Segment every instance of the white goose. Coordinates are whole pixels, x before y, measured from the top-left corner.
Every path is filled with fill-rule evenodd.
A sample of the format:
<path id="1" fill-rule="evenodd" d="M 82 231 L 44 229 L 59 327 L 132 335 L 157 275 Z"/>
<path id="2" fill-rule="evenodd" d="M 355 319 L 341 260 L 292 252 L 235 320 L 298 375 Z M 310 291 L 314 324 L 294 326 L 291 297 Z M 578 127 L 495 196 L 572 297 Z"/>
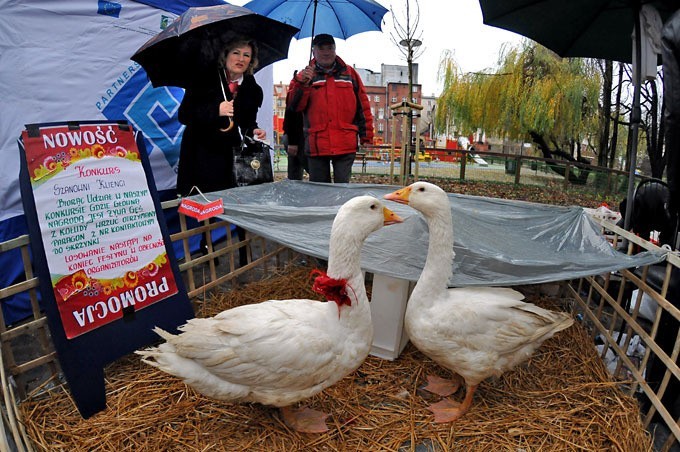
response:
<path id="1" fill-rule="evenodd" d="M 448 288 L 454 255 L 452 217 L 448 195 L 440 188 L 427 182 L 418 182 L 384 196 L 389 200 L 407 204 L 424 215 L 429 229 L 429 244 L 426 262 L 421 275 L 409 299 L 405 316 L 405 327 L 410 339 L 419 350 L 442 366 L 454 372 L 465 380 L 466 394 L 462 404 L 446 398 L 427 408 L 435 414 L 435 422 L 452 422 L 469 410 L 478 384 L 489 376 L 502 374 L 528 359 L 545 340 L 573 324 L 573 319 L 565 313 L 549 311 L 522 301 L 524 297 L 520 292 L 509 288 L 483 287 Z M 458 389 L 457 385 L 444 385 L 445 380 L 435 377 L 428 377 L 430 384 L 424 389 L 444 396 L 451 395 Z"/>
<path id="2" fill-rule="evenodd" d="M 304 299 L 272 300 L 226 310 L 211 318 L 195 318 L 180 327 L 181 333 L 175 336 L 156 327 L 155 331 L 167 341 L 157 347 L 138 352 L 145 362 L 179 378 L 199 392 L 211 398 L 232 402 L 255 402 L 281 408 L 283 420 L 294 430 L 311 433 L 327 431 L 326 414 L 310 409 L 293 409 L 291 405 L 321 392 L 358 368 L 368 355 L 372 342 L 373 330 L 369 306 L 360 264 L 360 256 L 363 243 L 370 233 L 385 225 L 403 221 L 398 216 L 384 206 L 381 201 L 369 196 L 359 196 L 348 201 L 339 210 L 333 222 L 330 238 L 327 274 L 315 279 L 314 288 L 335 303 Z"/>

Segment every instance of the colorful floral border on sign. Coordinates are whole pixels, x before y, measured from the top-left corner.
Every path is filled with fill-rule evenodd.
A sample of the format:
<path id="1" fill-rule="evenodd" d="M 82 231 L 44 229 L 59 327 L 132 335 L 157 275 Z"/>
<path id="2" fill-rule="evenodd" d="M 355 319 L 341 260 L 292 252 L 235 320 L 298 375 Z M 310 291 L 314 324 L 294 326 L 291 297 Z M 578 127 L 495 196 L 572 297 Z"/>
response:
<path id="1" fill-rule="evenodd" d="M 69 340 L 177 293 L 176 285 L 142 164 L 132 131 L 113 125 L 82 125 L 76 128 L 62 126 L 41 128 L 38 134 L 25 131 L 23 135 L 34 197 L 54 293 L 65 333 Z"/>

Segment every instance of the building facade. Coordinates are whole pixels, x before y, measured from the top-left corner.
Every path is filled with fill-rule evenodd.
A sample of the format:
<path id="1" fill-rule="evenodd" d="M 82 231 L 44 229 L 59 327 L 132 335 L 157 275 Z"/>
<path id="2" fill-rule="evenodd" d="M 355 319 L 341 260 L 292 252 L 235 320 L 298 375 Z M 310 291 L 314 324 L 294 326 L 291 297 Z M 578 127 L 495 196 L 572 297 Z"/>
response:
<path id="1" fill-rule="evenodd" d="M 421 113 L 421 117 L 419 119 L 419 128 L 421 136 L 424 141 L 426 147 L 435 147 L 436 135 L 434 129 L 434 125 L 436 110 L 437 98 L 433 95 L 431 96 L 421 96 L 421 104 L 424 107 Z"/>

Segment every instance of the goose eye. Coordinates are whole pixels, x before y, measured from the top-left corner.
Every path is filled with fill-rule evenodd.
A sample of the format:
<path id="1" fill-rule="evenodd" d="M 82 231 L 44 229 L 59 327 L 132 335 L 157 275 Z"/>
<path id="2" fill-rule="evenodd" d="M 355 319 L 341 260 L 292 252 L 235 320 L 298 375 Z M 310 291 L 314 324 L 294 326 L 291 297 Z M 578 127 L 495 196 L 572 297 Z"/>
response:
<path id="1" fill-rule="evenodd" d="M 370 209 L 374 210 L 376 209 L 376 205 L 375 204 L 371 204 L 370 207 Z"/>
<path id="2" fill-rule="evenodd" d="M 423 192 L 425 191 L 425 188 L 424 187 L 420 187 L 419 186 L 418 191 Z"/>

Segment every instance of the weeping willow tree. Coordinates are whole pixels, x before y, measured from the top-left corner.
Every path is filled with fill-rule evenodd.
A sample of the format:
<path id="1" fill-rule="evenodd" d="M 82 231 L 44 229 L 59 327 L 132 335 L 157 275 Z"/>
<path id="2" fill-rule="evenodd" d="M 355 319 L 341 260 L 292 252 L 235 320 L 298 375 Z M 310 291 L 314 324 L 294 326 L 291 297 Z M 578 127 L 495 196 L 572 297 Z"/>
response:
<path id="1" fill-rule="evenodd" d="M 600 73 L 592 60 L 583 59 L 563 59 L 541 46 L 527 40 L 517 46 L 502 48 L 496 69 L 489 73 L 463 73 L 450 54 L 445 55 L 440 66 L 440 77 L 443 81 L 443 91 L 438 101 L 435 123 L 438 132 L 445 133 L 450 130 L 471 131 L 482 129 L 489 135 L 523 141 L 533 141 L 546 158 L 557 158 L 590 163 L 580 155 L 582 143 L 597 140 L 598 124 L 598 104 L 600 88 Z M 568 177 L 576 183 L 588 175 L 572 172 Z"/>

